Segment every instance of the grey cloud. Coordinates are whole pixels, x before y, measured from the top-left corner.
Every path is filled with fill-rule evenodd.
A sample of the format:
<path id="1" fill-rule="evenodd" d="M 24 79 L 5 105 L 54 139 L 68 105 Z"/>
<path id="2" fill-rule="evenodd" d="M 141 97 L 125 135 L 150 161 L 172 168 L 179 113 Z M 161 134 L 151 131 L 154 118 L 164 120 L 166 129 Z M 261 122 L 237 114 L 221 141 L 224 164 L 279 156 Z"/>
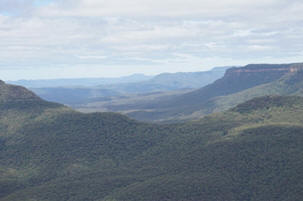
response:
<path id="1" fill-rule="evenodd" d="M 207 0 L 181 0 L 169 1 L 157 0 L 151 1 L 147 0 L 141 1 L 137 0 L 129 1 L 115 0 L 111 1 L 83 0 L 69 1 L 55 0 L 50 4 L 39 7 L 33 7 L 31 1 L 3 0 L 0 4 L 0 11 L 4 10 L 14 13 L 27 8 L 31 14 L 6 16 L 0 14 L 0 69 L 17 66 L 25 68 L 43 66 L 50 66 L 65 68 L 78 64 L 83 66 L 100 65 L 100 71 L 108 65 L 116 66 L 129 65 L 133 70 L 138 70 L 139 66 L 162 66 L 172 70 L 180 70 L 182 66 L 187 66 L 193 69 L 201 66 L 208 67 L 216 65 L 243 65 L 250 62 L 269 62 L 289 61 L 293 59 L 303 59 L 302 51 L 303 47 L 303 15 L 299 8 L 303 5 L 300 1 L 273 0 L 263 1 L 224 0 L 215 5 L 213 1 Z M 161 15 L 168 10 L 169 16 Z M 155 10 L 160 6 L 162 7 L 159 11 Z M 142 10 L 147 5 L 152 6 Z M 193 15 L 188 14 L 191 9 Z M 134 3 L 138 6 L 131 7 Z M 174 1 L 175 5 L 170 7 Z M 173 69 L 172 66 L 179 66 Z"/>

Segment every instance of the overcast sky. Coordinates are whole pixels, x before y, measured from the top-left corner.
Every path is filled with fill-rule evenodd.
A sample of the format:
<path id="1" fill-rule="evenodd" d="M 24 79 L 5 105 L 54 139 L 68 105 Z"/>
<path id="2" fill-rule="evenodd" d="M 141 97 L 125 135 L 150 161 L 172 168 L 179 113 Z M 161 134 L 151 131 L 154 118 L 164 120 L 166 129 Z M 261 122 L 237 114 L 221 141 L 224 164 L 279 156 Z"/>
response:
<path id="1" fill-rule="evenodd" d="M 5 80 L 86 77 L 115 77 L 135 73 L 156 74 L 162 72 L 193 71 L 204 71 L 216 66 L 243 65 L 250 63 L 280 63 L 303 62 L 303 0 L 297 0 L 141 0 L 0 0 L 0 78 Z"/>

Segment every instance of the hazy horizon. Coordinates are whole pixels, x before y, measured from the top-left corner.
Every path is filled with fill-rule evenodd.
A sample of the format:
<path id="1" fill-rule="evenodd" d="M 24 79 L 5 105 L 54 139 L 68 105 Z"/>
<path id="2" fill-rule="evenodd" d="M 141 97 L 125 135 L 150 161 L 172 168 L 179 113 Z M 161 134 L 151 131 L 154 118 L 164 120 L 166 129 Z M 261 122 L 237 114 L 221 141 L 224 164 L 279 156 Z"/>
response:
<path id="1" fill-rule="evenodd" d="M 153 74 L 141 73 L 132 73 L 124 75 L 118 76 L 98 76 L 92 77 L 94 76 L 88 77 L 60 77 L 56 78 L 36 79 L 23 79 L 7 80 L 3 79 L 3 81 L 9 82 L 20 81 L 29 81 L 48 80 L 60 80 L 85 79 L 115 79 L 131 77 L 135 76 L 139 76 L 154 77 L 158 75 L 169 73 L 169 74 L 180 73 L 191 73 L 206 72 L 211 71 L 215 69 L 221 68 L 236 67 L 241 67 L 239 66 L 216 66 L 218 67 L 213 67 L 208 70 L 194 71 L 188 71 L 166 72 L 162 72 Z"/>

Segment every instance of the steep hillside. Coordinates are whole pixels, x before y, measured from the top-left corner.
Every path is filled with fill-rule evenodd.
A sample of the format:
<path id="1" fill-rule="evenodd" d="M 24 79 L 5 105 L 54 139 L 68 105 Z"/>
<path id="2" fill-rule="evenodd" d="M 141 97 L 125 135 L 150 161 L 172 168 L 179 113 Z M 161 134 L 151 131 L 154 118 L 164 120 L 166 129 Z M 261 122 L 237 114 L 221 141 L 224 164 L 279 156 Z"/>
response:
<path id="1" fill-rule="evenodd" d="M 8 85 L 6 84 L 2 81 L 0 81 L 0 92 L 1 90 L 0 97 L 0 101 L 2 102 L 20 100 L 39 100 L 39 97 L 37 96 L 33 93 L 29 91 L 25 88 L 17 86 L 12 85 Z"/>
<path id="2" fill-rule="evenodd" d="M 181 104 L 185 101 L 191 100 L 188 102 L 194 104 L 208 100 L 213 97 L 218 96 L 222 96 L 230 94 L 244 90 L 258 85 L 271 82 L 280 78 L 287 73 L 292 72 L 293 70 L 292 64 L 279 65 L 261 64 L 252 64 L 246 66 L 242 68 L 234 68 L 227 70 L 223 78 L 216 81 L 214 83 L 195 91 L 191 93 L 186 94 L 177 100 Z"/>
<path id="3" fill-rule="evenodd" d="M 301 114 L 303 103 L 303 99 L 298 97 L 286 97 L 272 96 L 254 99 L 227 112 L 206 117 L 199 121 L 185 124 L 181 127 L 177 136 L 172 136 L 166 141 L 150 149 L 137 159 L 130 167 L 135 168 L 141 168 L 141 172 L 162 172 L 156 176 L 121 189 L 108 197 L 108 200 L 145 200 L 149 201 L 156 200 L 224 200 L 228 201 L 245 200 L 252 201 L 269 200 L 300 200 L 303 187 L 300 180 L 302 179 L 300 166 L 303 166 L 303 162 L 300 156 L 302 152 L 303 127 L 301 125 L 303 118 Z M 287 185 L 294 182 L 299 182 L 294 185 Z"/>
<path id="4" fill-rule="evenodd" d="M 124 116 L 111 113 L 102 113 L 82 114 L 71 110 L 61 105 L 51 103 L 38 99 L 35 105 L 27 103 L 33 99 L 24 98 L 34 95 L 25 89 L 11 86 L 1 83 L 0 95 L 5 93 L 1 89 L 7 88 L 6 94 L 12 94 L 10 88 L 23 91 L 22 96 L 15 96 L 24 107 L 2 107 L 0 111 L 0 201 L 80 201 L 84 200 L 97 201 L 153 201 L 157 200 L 176 201 L 224 200 L 229 201 L 266 201 L 270 200 L 281 201 L 301 200 L 303 193 L 303 126 L 303 98 L 295 97 L 267 96 L 251 100 L 223 113 L 207 116 L 200 120 L 181 124 L 163 125 L 156 125 L 139 123 Z M 6 99 L 1 105 L 10 103 L 15 99 Z M 15 120 L 22 117 L 22 123 Z M 40 104 L 44 107 L 35 107 Z"/>
<path id="5" fill-rule="evenodd" d="M 209 110 L 216 111 L 222 111 L 228 109 L 237 105 L 238 104 L 246 101 L 253 98 L 268 95 L 292 95 L 303 96 L 303 67 L 302 69 L 298 69 L 288 73 L 283 76 L 279 79 L 272 82 L 260 85 L 232 94 L 225 96 L 217 97 L 211 100 L 212 105 Z"/>
<path id="6" fill-rule="evenodd" d="M 0 81 L 0 107 L 2 111 L 0 112 L 9 111 L 25 111 L 30 110 L 32 113 L 32 109 L 35 108 L 35 111 L 42 111 L 43 109 L 52 108 L 58 108 L 63 107 L 62 105 L 55 103 L 48 102 L 43 100 L 37 96 L 32 92 L 23 87 L 12 85 L 8 85 L 6 84 L 2 81 Z"/>
<path id="7" fill-rule="evenodd" d="M 146 103 L 143 107 L 138 108 L 142 110 L 127 114 L 136 119 L 146 121 L 161 121 L 178 120 L 194 118 L 217 111 L 221 111 L 234 106 L 237 104 L 258 96 L 275 94 L 280 95 L 297 94 L 295 93 L 291 93 L 290 89 L 295 87 L 300 91 L 300 73 L 303 68 L 303 64 L 281 64 L 277 65 L 271 64 L 253 64 L 240 68 L 234 68 L 228 69 L 223 78 L 219 79 L 213 83 L 202 88 L 185 94 L 178 97 L 174 97 L 170 100 Z M 284 80 L 284 89 L 280 89 L 278 85 Z M 255 90 L 257 87 L 266 86 L 267 83 L 267 88 L 263 88 L 259 90 Z M 283 93 L 282 94 L 281 90 L 288 91 Z M 237 97 L 237 93 L 243 94 Z M 138 106 L 133 105 L 134 109 Z M 287 78 L 290 81 L 286 81 Z"/>
<path id="8" fill-rule="evenodd" d="M 0 200 L 6 200 L 6 196 L 10 195 L 13 192 L 21 192 L 25 191 L 25 197 L 21 196 L 13 199 L 22 200 L 32 199 L 37 193 L 30 193 L 32 187 L 36 187 L 40 188 L 53 180 L 59 188 L 61 184 L 60 179 L 65 178 L 66 181 L 76 179 L 72 182 L 77 182 L 78 178 L 88 174 L 86 179 L 90 179 L 96 175 L 102 175 L 102 178 L 106 178 L 108 174 L 113 176 L 113 171 L 118 174 L 125 171 L 119 167 L 125 162 L 132 159 L 137 155 L 151 146 L 161 141 L 167 135 L 160 130 L 162 129 L 152 125 L 140 124 L 121 115 L 110 113 L 95 113 L 86 115 L 74 111 L 59 104 L 51 103 L 42 100 L 29 91 L 23 88 L 4 84 L 2 81 L 2 86 L 0 90 L 1 97 L 15 97 L 11 99 L 6 98 L 1 104 L 0 111 L 0 196 Z M 99 178 L 97 182 L 100 185 L 108 185 L 103 179 Z M 118 177 L 117 182 L 124 184 L 125 176 Z M 46 191 L 42 191 L 43 195 L 47 195 L 52 192 Z M 64 200 L 66 195 L 63 189 L 63 196 L 59 200 Z M 89 191 L 89 186 L 80 186 Z M 83 200 L 80 195 L 76 200 Z M 122 184 L 112 184 L 119 186 Z M 83 184 L 88 185 L 87 181 Z M 111 189 L 110 185 L 106 188 Z M 57 198 L 51 198 L 57 200 Z"/>

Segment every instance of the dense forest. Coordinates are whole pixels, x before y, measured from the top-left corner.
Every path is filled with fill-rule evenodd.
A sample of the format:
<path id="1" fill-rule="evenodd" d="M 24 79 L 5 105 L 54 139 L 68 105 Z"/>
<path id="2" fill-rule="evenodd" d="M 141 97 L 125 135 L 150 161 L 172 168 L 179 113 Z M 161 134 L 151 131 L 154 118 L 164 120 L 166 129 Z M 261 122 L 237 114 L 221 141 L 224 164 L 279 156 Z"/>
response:
<path id="1" fill-rule="evenodd" d="M 266 201 L 270 200 L 281 201 L 289 201 L 300 200 L 303 195 L 303 163 L 302 159 L 303 149 L 303 98 L 295 96 L 264 96 L 250 100 L 224 112 L 208 115 L 198 120 L 182 123 L 158 125 L 138 122 L 122 115 L 111 113 L 99 113 L 83 114 L 60 104 L 44 101 L 31 92 L 21 87 L 6 84 L 1 81 L 0 86 L 0 201 L 75 201 L 79 200 L 104 201 L 153 201 L 157 200 L 172 201 L 224 200 L 231 201 Z"/>

